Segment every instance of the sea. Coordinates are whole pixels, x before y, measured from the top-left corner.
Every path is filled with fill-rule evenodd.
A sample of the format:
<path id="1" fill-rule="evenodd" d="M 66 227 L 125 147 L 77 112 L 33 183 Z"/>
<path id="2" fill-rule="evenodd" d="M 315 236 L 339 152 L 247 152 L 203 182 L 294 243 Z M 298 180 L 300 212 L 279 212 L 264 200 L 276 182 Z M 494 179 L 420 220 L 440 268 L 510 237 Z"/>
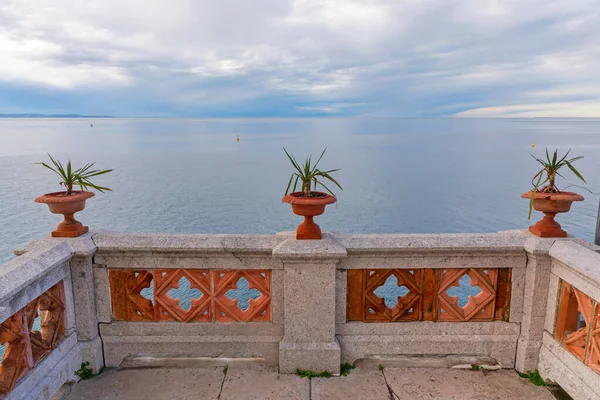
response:
<path id="1" fill-rule="evenodd" d="M 97 184 L 111 188 L 110 192 L 97 194 L 76 217 L 92 229 L 120 232 L 268 234 L 293 230 L 301 221 L 281 199 L 293 169 L 284 152 L 284 147 L 300 161 L 311 155 L 314 159 L 327 147 L 319 166 L 324 169 L 341 169 L 333 174 L 344 190 L 334 189 L 339 201 L 316 220 L 325 231 L 345 233 L 432 233 L 491 232 L 525 228 L 541 217 L 538 212 L 528 221 L 528 202 L 520 196 L 532 187 L 531 180 L 541 167 L 532 156 L 544 157 L 546 149 L 585 158 L 574 163 L 588 183 L 581 182 L 567 169 L 557 183 L 559 188 L 580 192 L 587 200 L 574 204 L 571 211 L 556 218 L 567 232 L 593 242 L 600 188 L 600 119 L 335 118 L 267 119 L 145 119 L 129 118 L 83 119 L 37 119 L 0 119 L 0 263 L 11 260 L 14 249 L 49 234 L 62 218 L 49 213 L 46 205 L 34 203 L 35 196 L 61 190 L 60 178 L 36 162 L 48 161 L 48 153 L 65 163 L 69 159 L 76 168 L 94 160 L 99 169 L 115 169 L 112 173 L 98 177 Z"/>

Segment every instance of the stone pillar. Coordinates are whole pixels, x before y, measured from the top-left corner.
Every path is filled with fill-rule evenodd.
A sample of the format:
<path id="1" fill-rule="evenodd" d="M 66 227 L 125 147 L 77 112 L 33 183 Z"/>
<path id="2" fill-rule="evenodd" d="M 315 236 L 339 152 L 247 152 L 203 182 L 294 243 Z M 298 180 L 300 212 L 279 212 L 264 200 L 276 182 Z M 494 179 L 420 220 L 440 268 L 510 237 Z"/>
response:
<path id="1" fill-rule="evenodd" d="M 549 250 L 555 240 L 538 238 L 532 235 L 527 241 L 524 246 L 527 256 L 527 267 L 524 292 L 523 313 L 521 323 L 521 331 L 518 341 L 515 368 L 518 372 L 532 371 L 538 368 L 539 355 L 545 324 L 548 294 L 551 272 L 551 258 L 549 254 Z"/>
<path id="2" fill-rule="evenodd" d="M 278 245 L 273 251 L 273 256 L 282 260 L 284 267 L 284 311 L 285 333 L 279 347 L 279 365 L 280 373 L 294 373 L 297 369 L 310 370 L 316 372 L 328 371 L 334 374 L 339 374 L 340 366 L 340 345 L 335 336 L 336 294 L 336 266 L 340 259 L 346 257 L 346 249 L 325 233 L 322 240 L 297 240 L 292 237 Z"/>
<path id="3" fill-rule="evenodd" d="M 95 290 L 93 270 L 93 257 L 96 251 L 96 247 L 92 239 L 92 233 L 87 233 L 75 239 L 68 239 L 75 252 L 71 262 L 71 277 L 73 288 L 73 295 L 78 343 L 81 351 L 82 361 L 89 362 L 89 366 L 96 374 L 104 365 L 101 339 L 99 333 L 95 297 Z"/>

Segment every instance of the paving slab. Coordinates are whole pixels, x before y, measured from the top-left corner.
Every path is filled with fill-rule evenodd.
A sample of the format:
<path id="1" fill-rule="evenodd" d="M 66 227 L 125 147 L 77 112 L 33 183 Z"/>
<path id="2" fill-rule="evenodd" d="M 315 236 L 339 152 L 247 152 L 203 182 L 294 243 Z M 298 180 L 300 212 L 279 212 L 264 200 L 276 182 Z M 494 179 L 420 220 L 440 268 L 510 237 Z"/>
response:
<path id="1" fill-rule="evenodd" d="M 540 400 L 556 400 L 546 387 L 537 387 L 527 380 L 519 377 L 514 370 L 503 370 L 487 372 L 451 369 L 411 368 L 386 369 L 383 372 L 389 386 L 398 400 L 426 399 L 455 400 L 479 400 L 483 399 L 490 400 L 498 399 L 507 400 L 535 399 Z"/>
<path id="2" fill-rule="evenodd" d="M 314 378 L 311 382 L 311 400 L 390 400 L 390 394 L 388 389 L 382 372 L 377 370 L 366 370 L 357 368 L 352 370 L 348 376 L 344 376 L 328 378 Z"/>
<path id="3" fill-rule="evenodd" d="M 217 399 L 219 394 L 224 377 L 223 368 L 167 369 L 163 368 L 151 369 L 115 369 L 107 371 L 94 378 L 80 382 L 72 387 L 71 393 L 67 396 L 66 400 L 159 400 L 165 399 L 192 400 L 209 400 Z"/>
<path id="4" fill-rule="evenodd" d="M 250 368 L 230 368 L 227 373 L 221 394 L 220 400 L 278 400 L 282 399 L 289 400 L 305 400 L 309 399 L 309 387 L 310 383 L 308 379 L 293 375 L 278 374 L 277 369 L 269 367 L 254 368 Z"/>

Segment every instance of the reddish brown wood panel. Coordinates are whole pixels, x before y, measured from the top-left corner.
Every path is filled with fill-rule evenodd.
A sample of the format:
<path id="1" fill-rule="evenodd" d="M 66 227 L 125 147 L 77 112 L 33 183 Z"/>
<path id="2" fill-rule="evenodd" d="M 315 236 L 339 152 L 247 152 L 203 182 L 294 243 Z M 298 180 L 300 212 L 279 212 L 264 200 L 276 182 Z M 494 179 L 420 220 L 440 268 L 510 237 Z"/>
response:
<path id="1" fill-rule="evenodd" d="M 555 331 L 555 338 L 561 342 L 565 348 L 581 360 L 593 370 L 600 374 L 600 304 L 590 297 L 568 283 L 563 281 L 561 285 Z"/>
<path id="2" fill-rule="evenodd" d="M 138 321 L 216 322 L 253 322 L 272 321 L 271 305 L 271 272 L 267 270 L 227 270 L 217 271 L 186 269 L 164 269 L 160 270 L 109 270 L 113 316 L 115 320 Z M 197 295 L 188 301 L 184 309 L 182 300 L 177 294 L 182 283 L 190 285 L 184 290 L 194 290 Z M 152 288 L 152 300 L 143 296 L 141 291 L 147 288 Z M 245 281 L 248 287 L 240 291 L 238 285 Z M 244 298 L 247 289 L 251 298 Z"/>
<path id="3" fill-rule="evenodd" d="M 568 283 L 563 281 L 561 285 L 558 310 L 557 314 L 555 332 L 555 338 L 562 343 L 566 334 L 576 331 L 579 320 L 578 304 L 574 294 L 572 286 Z"/>
<path id="4" fill-rule="evenodd" d="M 222 271 L 213 271 L 214 293 L 213 297 L 214 315 L 215 320 L 219 322 L 260 322 L 271 321 L 271 276 L 270 271 L 259 271 L 249 270 L 245 271 L 235 270 L 224 270 Z M 235 292 L 238 288 L 238 283 L 242 277 L 248 282 L 248 290 L 254 290 L 258 297 L 248 299 L 248 303 L 246 308 L 240 304 L 240 298 L 232 299 L 228 293 L 230 291 Z"/>
<path id="5" fill-rule="evenodd" d="M 359 270 L 353 269 L 347 271 L 347 321 L 359 321 L 363 320 L 364 310 L 364 297 L 363 293 L 364 291 L 364 280 L 365 270 Z"/>
<path id="6" fill-rule="evenodd" d="M 380 322 L 413 321 L 481 321 L 508 320 L 510 302 L 511 274 L 510 269 L 485 269 L 365 269 L 348 271 L 347 321 Z M 469 297 L 465 304 L 460 305 L 458 297 L 451 294 L 453 288 L 462 285 L 458 281 L 467 276 L 471 286 L 479 288 L 479 294 Z M 398 296 L 393 295 L 395 302 L 391 302 L 388 294 L 388 305 L 381 295 L 383 286 L 388 286 L 385 290 L 398 292 Z M 398 288 L 390 287 L 388 281 L 392 277 L 396 283 Z"/>
<path id="7" fill-rule="evenodd" d="M 438 310 L 437 302 L 438 274 L 435 269 L 423 269 L 422 276 L 423 311 L 423 321 L 437 321 L 437 308 Z"/>
<path id="8" fill-rule="evenodd" d="M 592 368 L 595 371 L 600 374 L 600 303 L 596 302 L 594 306 L 593 313 L 592 323 L 590 325 L 590 337 L 588 349 L 586 359 L 586 364 Z"/>
<path id="9" fill-rule="evenodd" d="M 495 320 L 509 321 L 511 292 L 512 273 L 512 269 L 504 269 L 498 269 L 498 279 L 496 295 L 496 301 Z"/>
<path id="10" fill-rule="evenodd" d="M 111 291 L 111 297 L 113 316 L 116 320 L 137 321 L 154 321 L 154 306 L 151 300 L 144 297 L 141 293 L 142 290 L 150 287 L 154 277 L 151 272 L 143 270 L 109 270 L 109 279 Z"/>
<path id="11" fill-rule="evenodd" d="M 0 368 L 0 396 L 8 393 L 23 376 L 30 370 L 46 355 L 53 349 L 57 347 L 63 339 L 65 334 L 65 304 L 63 283 L 60 282 L 6 320 L 0 326 L 0 344 L 6 345 Z M 40 330 L 33 330 L 35 320 L 39 317 L 40 323 Z"/>

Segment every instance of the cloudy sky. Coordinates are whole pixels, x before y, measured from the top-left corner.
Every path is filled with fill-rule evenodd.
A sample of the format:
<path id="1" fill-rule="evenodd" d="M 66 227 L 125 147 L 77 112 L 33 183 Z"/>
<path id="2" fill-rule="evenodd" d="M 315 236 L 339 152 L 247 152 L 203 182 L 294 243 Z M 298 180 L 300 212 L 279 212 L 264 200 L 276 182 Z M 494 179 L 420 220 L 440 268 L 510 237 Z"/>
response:
<path id="1" fill-rule="evenodd" d="M 170 0 L 0 0 L 0 112 L 78 113 L 123 116 L 334 116 L 363 115 L 388 116 L 547 116 L 600 117 L 600 0 Z"/>

